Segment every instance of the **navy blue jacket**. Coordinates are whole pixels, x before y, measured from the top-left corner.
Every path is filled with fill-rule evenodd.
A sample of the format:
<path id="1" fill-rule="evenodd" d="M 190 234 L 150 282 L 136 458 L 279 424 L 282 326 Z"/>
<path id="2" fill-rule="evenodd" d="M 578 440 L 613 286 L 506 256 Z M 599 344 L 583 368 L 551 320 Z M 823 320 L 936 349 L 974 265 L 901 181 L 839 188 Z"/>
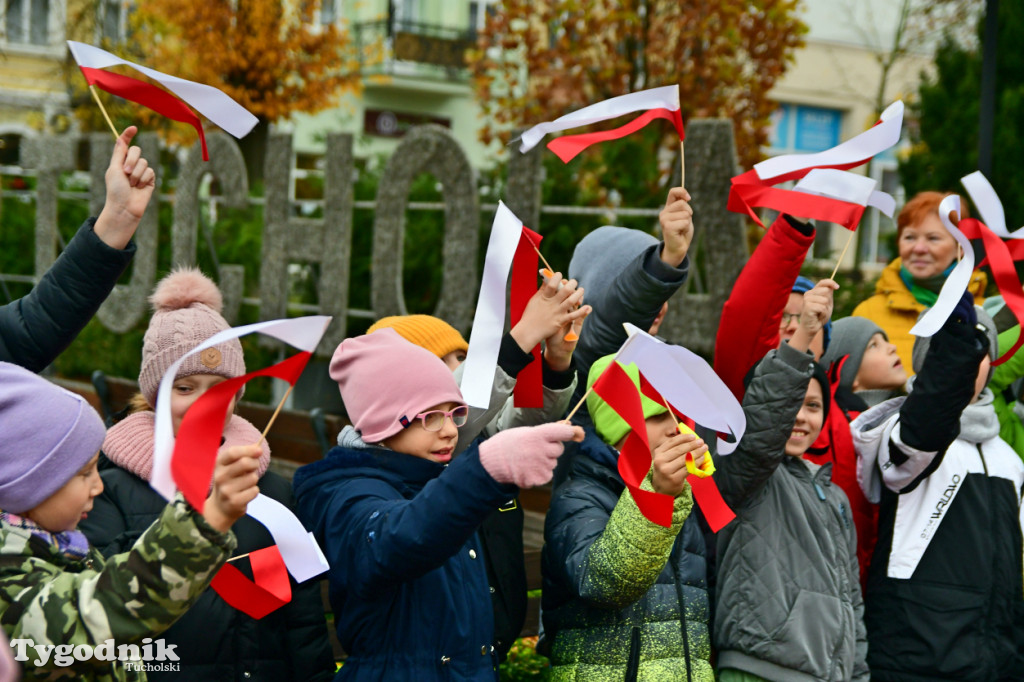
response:
<path id="1" fill-rule="evenodd" d="M 447 465 L 377 447 L 362 449 L 335 447 L 320 461 L 300 468 L 293 479 L 299 517 L 315 535 L 330 562 L 329 593 L 339 640 L 349 656 L 336 679 L 355 680 L 497 680 L 496 657 L 493 648 L 493 612 L 481 547 L 476 532 L 485 517 L 519 491 L 515 486 L 499 484 L 482 467 L 475 444 Z"/>

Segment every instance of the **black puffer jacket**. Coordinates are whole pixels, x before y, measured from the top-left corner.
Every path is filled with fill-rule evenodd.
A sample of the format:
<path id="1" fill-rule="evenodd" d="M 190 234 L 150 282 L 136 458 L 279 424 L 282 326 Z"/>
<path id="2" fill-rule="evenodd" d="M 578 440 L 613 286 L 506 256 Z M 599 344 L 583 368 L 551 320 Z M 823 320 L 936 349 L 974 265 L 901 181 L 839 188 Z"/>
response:
<path id="1" fill-rule="evenodd" d="M 95 218 L 86 221 L 32 291 L 22 298 L 0 307 L 0 361 L 11 362 L 35 372 L 41 371 L 66 349 L 93 316 L 110 293 L 134 254 L 136 247 L 132 241 L 124 250 L 115 249 L 102 242 L 93 230 Z"/>
<path id="2" fill-rule="evenodd" d="M 301 584 L 292 583 L 292 601 L 258 621 L 228 605 L 209 587 L 193 607 L 162 635 L 168 644 L 177 645 L 176 652 L 180 659 L 180 672 L 149 672 L 149 680 L 180 679 L 216 682 L 263 680 L 269 682 L 331 679 L 335 668 L 330 648 L 319 579 L 312 579 Z M 143 479 L 106 461 L 101 471 L 105 491 L 95 499 L 93 509 L 79 526 L 91 543 L 107 556 L 126 551 L 157 517 L 167 503 Z M 236 555 L 273 545 L 271 534 L 257 521 L 245 515 L 231 527 L 238 541 Z M 260 492 L 290 507 L 294 507 L 290 485 L 283 477 L 268 471 L 259 481 Z M 246 560 L 233 563 L 251 579 L 252 575 Z"/>

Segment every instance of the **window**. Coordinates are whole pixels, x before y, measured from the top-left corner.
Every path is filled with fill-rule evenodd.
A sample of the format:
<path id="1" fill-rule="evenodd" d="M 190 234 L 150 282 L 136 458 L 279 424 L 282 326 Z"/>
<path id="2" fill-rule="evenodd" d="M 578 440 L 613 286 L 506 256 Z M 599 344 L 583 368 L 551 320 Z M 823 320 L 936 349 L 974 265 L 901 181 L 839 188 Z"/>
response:
<path id="1" fill-rule="evenodd" d="M 124 0 L 101 0 L 98 4 L 98 26 L 101 33 L 98 37 L 102 41 L 108 41 L 112 43 L 119 43 L 127 39 L 129 3 Z"/>
<path id="2" fill-rule="evenodd" d="M 782 103 L 772 115 L 769 156 L 797 152 L 817 152 L 833 147 L 839 143 L 842 115 L 840 110 Z"/>
<path id="3" fill-rule="evenodd" d="M 8 43 L 18 43 L 45 46 L 49 44 L 49 34 L 50 0 L 3 0 L 6 6 L 5 23 L 6 39 Z"/>
<path id="4" fill-rule="evenodd" d="M 341 0 L 321 0 L 320 17 L 320 22 L 322 26 L 328 26 L 335 23 L 339 17 L 339 8 L 338 6 Z"/>

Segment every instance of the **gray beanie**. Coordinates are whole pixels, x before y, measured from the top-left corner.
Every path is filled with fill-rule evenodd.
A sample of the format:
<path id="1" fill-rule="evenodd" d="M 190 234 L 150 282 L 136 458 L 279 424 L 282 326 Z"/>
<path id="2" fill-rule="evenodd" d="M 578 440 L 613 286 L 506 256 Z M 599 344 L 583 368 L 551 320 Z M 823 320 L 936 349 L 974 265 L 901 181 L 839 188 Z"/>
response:
<path id="1" fill-rule="evenodd" d="M 978 326 L 983 327 L 989 341 L 989 358 L 994 361 L 998 356 L 998 337 L 995 322 L 983 308 L 975 305 Z M 912 366 L 915 373 L 919 373 L 930 345 L 930 337 L 916 337 L 912 353 Z M 923 311 L 918 319 L 927 312 Z"/>
<path id="2" fill-rule="evenodd" d="M 888 337 L 884 330 L 871 320 L 863 317 L 846 317 L 833 322 L 831 341 L 821 359 L 821 363 L 827 367 L 840 360 L 845 356 L 849 356 L 843 365 L 839 380 L 839 386 L 852 389 L 867 346 L 873 336 L 879 332 L 888 342 Z"/>

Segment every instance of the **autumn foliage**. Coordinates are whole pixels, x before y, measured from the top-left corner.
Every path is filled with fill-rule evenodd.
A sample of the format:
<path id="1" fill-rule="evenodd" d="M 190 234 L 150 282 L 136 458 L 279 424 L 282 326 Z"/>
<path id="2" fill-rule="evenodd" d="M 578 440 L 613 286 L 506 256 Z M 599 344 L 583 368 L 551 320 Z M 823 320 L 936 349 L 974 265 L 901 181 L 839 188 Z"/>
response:
<path id="1" fill-rule="evenodd" d="M 490 15 L 470 60 L 476 88 L 487 123 L 481 134 L 483 141 L 507 141 L 510 130 L 548 120 L 601 100 L 638 90 L 679 83 L 683 121 L 693 117 L 725 117 L 733 120 L 741 164 L 746 167 L 760 159 L 760 151 L 767 141 L 769 117 L 775 105 L 766 95 L 785 70 L 807 29 L 796 15 L 798 0 L 688 0 L 501 0 Z"/>
<path id="2" fill-rule="evenodd" d="M 358 88 L 359 61 L 347 32 L 335 24 L 319 26 L 314 22 L 320 11 L 320 0 L 300 0 L 285 3 L 273 0 L 137 0 L 130 49 L 146 64 L 165 72 L 220 88 L 263 121 L 276 121 L 296 112 L 315 112 L 334 104 L 339 93 Z"/>

